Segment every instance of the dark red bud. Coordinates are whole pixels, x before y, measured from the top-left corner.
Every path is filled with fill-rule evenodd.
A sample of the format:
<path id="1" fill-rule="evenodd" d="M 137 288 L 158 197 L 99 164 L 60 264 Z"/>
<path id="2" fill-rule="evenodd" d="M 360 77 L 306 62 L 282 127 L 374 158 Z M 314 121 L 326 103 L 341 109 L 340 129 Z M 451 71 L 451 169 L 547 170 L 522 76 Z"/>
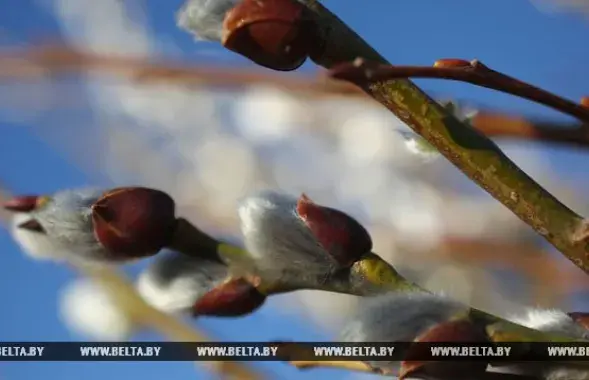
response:
<path id="1" fill-rule="evenodd" d="M 466 60 L 460 59 L 440 59 L 435 62 L 433 66 L 435 67 L 442 68 L 451 68 L 470 67 L 472 66 L 472 62 Z"/>
<path id="2" fill-rule="evenodd" d="M 40 205 L 41 201 L 45 197 L 41 197 L 36 195 L 26 195 L 24 196 L 18 196 L 11 199 L 7 201 L 3 204 L 3 208 L 10 211 L 19 212 L 30 212 L 36 209 Z"/>
<path id="3" fill-rule="evenodd" d="M 589 97 L 587 96 L 581 98 L 580 103 L 583 107 L 589 108 Z"/>
<path id="4" fill-rule="evenodd" d="M 170 243 L 176 225 L 175 210 L 175 202 L 169 195 L 161 191 L 142 187 L 127 187 L 114 189 L 106 193 L 92 205 L 92 217 L 95 235 L 99 242 L 109 251 L 114 254 L 120 254 L 128 258 L 138 258 L 153 255 Z"/>
<path id="5" fill-rule="evenodd" d="M 207 293 L 196 302 L 193 308 L 194 315 L 203 315 L 221 317 L 234 317 L 248 314 L 256 310 L 265 302 L 266 296 L 262 294 L 249 282 L 244 279 L 234 279 L 220 285 Z"/>
<path id="6" fill-rule="evenodd" d="M 34 232 L 41 233 L 45 233 L 45 230 L 41 224 L 35 219 L 31 219 L 27 221 L 18 225 L 18 228 L 23 229 Z"/>
<path id="7" fill-rule="evenodd" d="M 366 229 L 357 221 L 343 212 L 330 208 L 317 205 L 304 194 L 302 194 L 297 203 L 297 212 L 299 216 L 310 230 L 323 248 L 340 264 L 344 266 L 350 266 L 365 254 L 372 250 L 372 241 L 370 236 Z"/>
<path id="8" fill-rule="evenodd" d="M 484 361 L 462 362 L 447 362 L 425 361 L 422 359 L 431 355 L 430 347 L 426 345 L 412 344 L 400 366 L 399 379 L 402 380 L 411 377 L 428 378 L 432 377 L 437 378 L 458 378 L 465 374 L 473 376 L 476 378 L 478 374 L 484 373 L 487 367 L 488 363 Z M 490 343 L 482 328 L 474 324 L 468 320 L 459 320 L 440 323 L 423 333 L 414 340 L 415 343 L 423 343 L 427 342 L 436 343 L 448 343 L 452 342 L 461 343 Z"/>
<path id="9" fill-rule="evenodd" d="M 242 0 L 226 14 L 224 21 L 222 42 L 225 47 L 248 58 L 259 65 L 276 70 L 285 71 L 294 70 L 302 65 L 311 52 L 311 47 L 316 45 L 316 24 L 307 15 L 306 7 L 302 4 L 295 0 Z"/>
<path id="10" fill-rule="evenodd" d="M 578 324 L 582 326 L 584 328 L 588 330 L 589 330 L 589 313 L 583 312 L 570 312 L 572 313 L 568 313 L 569 317 Z"/>

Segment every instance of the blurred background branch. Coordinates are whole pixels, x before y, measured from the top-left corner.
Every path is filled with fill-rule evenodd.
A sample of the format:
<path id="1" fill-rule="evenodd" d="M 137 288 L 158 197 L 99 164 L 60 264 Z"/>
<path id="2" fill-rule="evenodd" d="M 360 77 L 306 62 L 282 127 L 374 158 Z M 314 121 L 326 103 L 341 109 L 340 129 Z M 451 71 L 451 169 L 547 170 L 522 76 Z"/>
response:
<path id="1" fill-rule="evenodd" d="M 80 51 L 66 45 L 41 45 L 28 48 L 0 48 L 0 80 L 9 81 L 25 81 L 77 73 L 100 74 L 123 78 L 137 84 L 159 84 L 174 85 L 189 89 L 201 88 L 234 89 L 244 88 L 253 85 L 267 85 L 302 96 L 322 97 L 329 96 L 352 96 L 364 100 L 369 100 L 358 88 L 348 83 L 331 79 L 323 75 L 314 76 L 297 74 L 286 76 L 262 70 L 238 68 L 228 66 L 224 68 L 170 61 L 158 61 L 142 57 L 116 56 Z M 585 148 L 589 143 L 589 131 L 582 125 L 529 120 L 520 116 L 491 111 L 479 108 L 472 119 L 472 126 L 491 137 L 531 140 L 571 145 Z"/>

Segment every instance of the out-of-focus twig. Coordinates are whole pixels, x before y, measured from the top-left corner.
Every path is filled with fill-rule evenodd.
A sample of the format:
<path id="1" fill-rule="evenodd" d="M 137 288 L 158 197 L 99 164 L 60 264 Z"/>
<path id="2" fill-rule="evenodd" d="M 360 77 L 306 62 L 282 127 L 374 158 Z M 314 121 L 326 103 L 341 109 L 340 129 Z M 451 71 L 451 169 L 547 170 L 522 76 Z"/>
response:
<path id="1" fill-rule="evenodd" d="M 211 341 L 206 335 L 176 319 L 172 316 L 162 312 L 150 306 L 138 295 L 133 286 L 114 270 L 104 266 L 75 265 L 79 271 L 98 282 L 107 289 L 114 298 L 117 304 L 125 313 L 128 317 L 138 325 L 154 329 L 172 340 L 183 342 L 189 341 L 194 342 L 200 342 Z M 221 362 L 202 362 L 211 369 L 229 378 L 238 380 L 247 379 L 251 380 L 262 379 L 262 376 L 243 364 L 227 361 Z"/>
<path id="2" fill-rule="evenodd" d="M 581 148 L 585 148 L 589 147 L 589 129 L 579 124 L 573 124 L 553 123 L 529 120 L 522 117 L 487 111 L 479 111 L 471 120 L 471 125 L 475 128 L 489 136 L 496 137 L 512 138 L 570 145 Z"/>
<path id="3" fill-rule="evenodd" d="M 233 67 L 218 68 L 198 66 L 179 62 L 153 62 L 144 57 L 130 57 L 84 52 L 65 46 L 41 46 L 22 49 L 0 51 L 0 79 L 27 79 L 74 72 L 95 72 L 121 76 L 139 83 L 148 83 L 161 82 L 186 85 L 229 86 L 233 87 L 260 84 L 266 84 L 286 88 L 290 91 L 301 92 L 319 96 L 324 95 L 360 93 L 354 86 L 326 79 L 322 80 L 310 80 L 304 76 L 292 76 L 288 77 L 269 74 L 253 70 L 245 70 Z"/>
<path id="4" fill-rule="evenodd" d="M 10 199 L 10 195 L 8 191 L 0 183 L 0 204 L 2 204 L 9 199 Z M 10 217 L 8 212 L 2 208 L 0 208 L 0 225 L 4 225 L 8 223 Z"/>
<path id="5" fill-rule="evenodd" d="M 461 262 L 482 265 L 486 267 L 506 268 L 524 274 L 539 286 L 550 284 L 550 292 L 556 296 L 561 296 L 573 290 L 589 290 L 589 280 L 587 276 L 572 267 L 568 269 L 558 263 L 557 259 L 551 256 L 541 248 L 528 242 L 496 242 L 485 240 L 470 239 L 447 237 L 437 251 L 440 257 L 445 257 Z M 559 278 L 559 281 L 552 281 L 553 278 Z"/>
<path id="6" fill-rule="evenodd" d="M 151 62 L 144 58 L 134 57 L 113 57 L 98 53 L 82 52 L 66 46 L 34 46 L 24 49 L 0 49 L 0 80 L 24 80 L 75 72 L 94 72 L 120 76 L 138 83 L 162 83 L 185 86 L 190 85 L 232 87 L 236 88 L 258 84 L 265 84 L 291 91 L 313 96 L 353 96 L 359 99 L 369 99 L 366 95 L 354 86 L 326 79 L 323 75 L 318 79 L 307 76 L 291 76 L 273 75 L 263 71 L 233 67 L 215 68 L 171 61 Z M 580 125 L 571 125 L 534 121 L 490 111 L 483 110 L 471 119 L 472 126 L 490 137 L 523 139 L 571 145 L 586 148 L 589 144 L 589 133 Z"/>
<path id="7" fill-rule="evenodd" d="M 358 372 L 371 373 L 379 373 L 373 369 L 366 363 L 359 361 L 291 361 L 290 364 L 299 369 L 324 368 L 334 368 L 341 369 Z"/>

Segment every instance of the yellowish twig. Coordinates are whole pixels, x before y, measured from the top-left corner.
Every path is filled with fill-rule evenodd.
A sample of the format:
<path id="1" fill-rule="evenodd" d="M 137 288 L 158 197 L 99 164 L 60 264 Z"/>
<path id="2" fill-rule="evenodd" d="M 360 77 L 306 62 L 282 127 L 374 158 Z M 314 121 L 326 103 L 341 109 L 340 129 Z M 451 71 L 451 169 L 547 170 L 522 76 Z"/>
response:
<path id="1" fill-rule="evenodd" d="M 210 340 L 207 336 L 185 324 L 172 316 L 159 311 L 148 304 L 137 294 L 134 287 L 124 278 L 114 270 L 105 266 L 76 264 L 76 269 L 103 285 L 114 298 L 116 303 L 127 315 L 133 321 L 139 326 L 149 327 L 159 332 L 174 341 L 190 342 L 205 342 Z M 210 368 L 232 379 L 247 380 L 263 379 L 263 376 L 244 365 L 234 362 L 201 362 Z"/>
<path id="2" fill-rule="evenodd" d="M 318 368 L 320 367 L 325 368 L 335 368 L 353 371 L 362 372 L 375 373 L 374 369 L 364 362 L 360 361 L 290 361 L 289 363 L 299 369 Z"/>

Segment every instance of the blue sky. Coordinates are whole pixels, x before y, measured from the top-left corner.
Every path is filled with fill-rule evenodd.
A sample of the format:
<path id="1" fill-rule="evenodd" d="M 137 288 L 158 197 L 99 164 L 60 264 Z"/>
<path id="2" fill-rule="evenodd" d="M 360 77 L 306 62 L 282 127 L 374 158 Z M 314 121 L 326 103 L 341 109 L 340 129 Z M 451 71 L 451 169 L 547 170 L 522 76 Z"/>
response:
<path id="1" fill-rule="evenodd" d="M 325 1 L 330 8 L 391 61 L 398 64 L 430 64 L 439 58 L 478 58 L 491 67 L 573 99 L 589 94 L 589 51 L 586 46 L 586 37 L 589 33 L 589 20 L 577 15 L 542 13 L 528 1 L 520 0 L 470 1 L 462 0 L 435 1 L 431 0 L 373 0 L 369 1 L 345 0 Z M 71 278 L 70 271 L 56 265 L 32 262 L 21 254 L 6 231 L 0 230 L 0 300 L 3 306 L 0 340 L 13 341 L 34 341 L 83 339 L 71 334 L 58 319 L 56 296 L 59 288 Z M 63 154 L 49 146 L 31 130 L 39 126 L 16 124 L 0 119 L 0 183 L 15 193 L 52 191 L 61 188 L 108 182 L 92 173 L 85 173 Z M 54 379 L 58 380 L 139 378 L 149 380 L 195 378 L 193 366 L 189 363 L 0 363 L 0 380 Z M 202 326 L 223 339 L 250 340 L 288 338 L 307 340 L 329 339 L 294 316 L 277 315 L 268 307 L 253 316 L 235 321 L 203 321 Z M 0 42 L 6 44 L 49 40 L 61 32 L 53 16 L 41 2 L 22 0 L 3 0 L 0 15 Z M 152 28 L 160 35 L 173 41 L 181 49 L 169 53 L 197 62 L 221 60 L 226 64 L 252 65 L 243 59 L 210 44 L 195 44 L 190 36 L 176 29 L 173 15 L 181 1 L 146 0 L 146 15 Z M 460 99 L 472 99 L 478 103 L 503 110 L 551 118 L 562 117 L 549 110 L 507 96 L 461 84 L 436 81 L 420 81 L 429 92 L 453 95 Z M 585 153 L 545 147 L 543 152 L 562 178 L 570 180 L 586 172 Z M 340 379 L 349 376 L 337 371 L 325 370 L 299 373 L 281 364 L 264 364 L 282 379 Z M 220 51 L 218 55 L 201 54 L 212 49 Z M 305 65 L 304 70 L 313 70 L 312 65 Z M 197 378 L 205 379 L 207 375 L 199 374 Z"/>

